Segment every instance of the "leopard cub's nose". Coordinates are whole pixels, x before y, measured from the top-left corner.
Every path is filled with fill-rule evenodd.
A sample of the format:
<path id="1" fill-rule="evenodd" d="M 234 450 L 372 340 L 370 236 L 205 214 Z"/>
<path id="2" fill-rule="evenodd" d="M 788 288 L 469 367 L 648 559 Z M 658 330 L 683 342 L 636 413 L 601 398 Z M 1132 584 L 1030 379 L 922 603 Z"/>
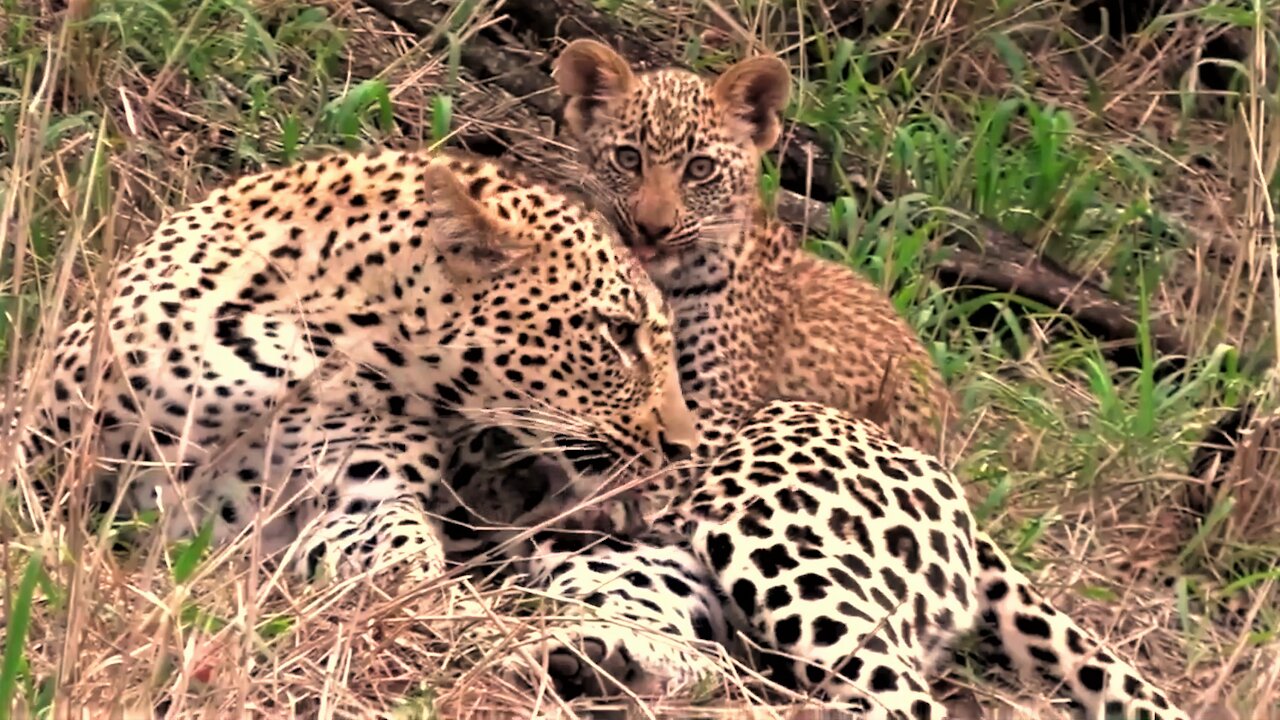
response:
<path id="1" fill-rule="evenodd" d="M 636 224 L 638 232 L 642 239 L 652 245 L 656 245 L 660 241 L 668 236 L 673 229 L 670 223 L 660 221 L 637 219 Z"/>

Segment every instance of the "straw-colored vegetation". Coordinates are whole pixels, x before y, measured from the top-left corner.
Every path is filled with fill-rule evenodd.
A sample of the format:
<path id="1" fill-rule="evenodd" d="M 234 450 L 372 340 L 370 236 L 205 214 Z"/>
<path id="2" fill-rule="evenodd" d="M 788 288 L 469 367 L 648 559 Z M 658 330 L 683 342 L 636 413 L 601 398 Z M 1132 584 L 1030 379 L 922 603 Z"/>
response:
<path id="1" fill-rule="evenodd" d="M 1220 717 L 1262 718 L 1280 707 L 1280 610 L 1275 591 L 1280 544 L 1274 459 L 1252 447 L 1236 456 L 1238 486 L 1214 489 L 1202 515 L 1186 512 L 1188 459 L 1207 425 L 1248 397 L 1269 410 L 1277 305 L 1274 193 L 1280 189 L 1280 125 L 1276 89 L 1280 8 L 1274 0 L 1174 4 L 1117 41 L 1061 3 L 1000 0 L 880 3 L 764 0 L 599 0 L 595 5 L 659 36 L 695 66 L 715 68 L 755 44 L 794 59 L 799 91 L 788 117 L 852 159 L 812 250 L 842 259 L 882 283 L 924 338 L 963 402 L 970 442 L 959 471 L 990 488 L 979 515 L 1057 602 L 1103 633 L 1190 708 L 1215 705 Z M 38 368 L 70 308 L 94 301 L 116 257 L 168 213 L 242 172 L 361 142 L 452 143 L 454 133 L 518 138 L 540 129 L 507 121 L 487 81 L 464 68 L 463 49 L 472 38 L 517 44 L 493 0 L 464 0 L 432 36 L 420 39 L 367 6 L 346 0 L 0 0 L 0 361 L 5 362 L 5 408 L 23 391 L 23 368 Z M 148 532 L 152 519 L 104 523 L 86 513 L 83 496 L 88 456 L 56 478 L 70 500 L 65 518 L 26 503 L 26 478 L 2 503 L 5 641 L 0 666 L 0 717 L 148 717 L 155 706 L 181 717 L 281 716 L 366 717 L 376 708 L 399 707 L 403 718 L 519 717 L 569 711 L 548 691 L 534 698 L 498 679 L 495 659 L 510 651 L 474 630 L 555 620 L 514 611 L 538 600 L 516 588 L 475 587 L 499 608 L 492 616 L 444 619 L 434 591 L 390 599 L 371 582 L 308 590 L 257 571 L 249 542 L 222 549 L 197 540 L 172 548 Z M 946 237 L 972 230 L 978 218 L 1008 231 L 1139 314 L 1136 348 L 1123 363 L 1067 314 L 1008 292 L 944 285 L 934 276 Z M 743 717 L 760 702 L 759 680 L 744 668 L 728 668 L 693 696 L 643 705 L 636 715 Z M 1041 689 L 1012 692 L 958 669 L 952 679 L 982 700 L 1034 718 L 1050 712 Z M 1187 358 L 1156 353 L 1148 322 L 1155 317 L 1181 330 Z M 0 462 L 13 468 L 13 438 L 3 439 Z"/>

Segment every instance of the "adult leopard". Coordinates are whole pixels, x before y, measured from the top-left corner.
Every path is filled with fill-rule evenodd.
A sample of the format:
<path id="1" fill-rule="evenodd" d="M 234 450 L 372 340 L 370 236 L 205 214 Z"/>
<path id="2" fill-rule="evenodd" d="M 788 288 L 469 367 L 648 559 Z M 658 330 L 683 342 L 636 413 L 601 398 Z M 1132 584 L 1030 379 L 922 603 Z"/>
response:
<path id="1" fill-rule="evenodd" d="M 26 454 L 76 462 L 83 438 L 91 438 L 90 456 L 102 464 L 95 495 L 110 503 L 121 490 L 126 511 L 160 507 L 169 537 L 183 537 L 211 521 L 214 540 L 225 541 L 256 522 L 268 554 L 291 546 L 297 569 L 310 577 L 405 566 L 404 579 L 438 576 L 445 564 L 437 523 L 428 515 L 454 435 L 473 426 L 503 426 L 527 449 L 556 459 L 577 495 L 595 489 L 618 463 L 639 473 L 697 445 L 696 431 L 679 389 L 667 303 L 605 222 L 579 202 L 500 163 L 466 155 L 383 151 L 362 154 L 339 154 L 245 177 L 167 219 L 117 267 L 100 317 L 87 310 L 58 337 L 44 391 L 37 394 Z"/>

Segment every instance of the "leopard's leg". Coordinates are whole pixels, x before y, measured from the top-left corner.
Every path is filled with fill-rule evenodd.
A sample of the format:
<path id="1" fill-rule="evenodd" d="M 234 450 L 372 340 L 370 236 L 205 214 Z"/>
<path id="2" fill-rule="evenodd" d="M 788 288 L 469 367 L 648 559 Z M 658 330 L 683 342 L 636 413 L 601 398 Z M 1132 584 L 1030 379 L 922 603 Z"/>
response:
<path id="1" fill-rule="evenodd" d="M 566 600 L 555 615 L 571 619 L 567 625 L 548 620 L 546 631 L 531 640 L 532 657 L 546 663 L 546 669 L 562 697 L 616 694 L 620 685 L 643 697 L 670 694 L 689 687 L 715 672 L 720 663 L 720 650 L 728 640 L 719 600 L 710 589 L 705 573 L 686 547 L 635 544 L 609 539 L 584 550 L 558 551 L 553 540 L 544 540 L 528 563 L 532 584 L 550 598 Z M 507 672 L 535 681 L 525 660 L 514 654 L 507 662 Z"/>
<path id="2" fill-rule="evenodd" d="M 344 579 L 360 573 L 378 573 L 395 568 L 394 578 L 403 582 L 422 582 L 439 578 L 445 571 L 444 544 L 437 524 L 426 511 L 438 486 L 445 457 L 440 442 L 419 428 L 389 419 L 369 419 L 356 414 L 336 414 L 326 419 L 324 435 L 303 449 L 293 467 L 290 483 L 310 505 L 299 518 L 300 527 L 292 561 L 297 572 L 312 581 Z"/>
<path id="3" fill-rule="evenodd" d="M 721 588 L 726 618 L 754 643 L 760 664 L 769 670 L 770 679 L 791 690 L 813 694 L 866 718 L 947 718 L 945 707 L 931 695 L 924 662 L 938 641 L 921 634 L 921 624 L 936 621 L 919 617 L 919 602 L 891 597 L 878 587 L 878 577 L 859 578 L 856 568 L 875 568 L 876 560 L 832 539 L 833 551 L 803 539 L 816 537 L 801 520 L 783 523 L 796 538 L 786 549 L 769 536 L 756 548 L 729 539 L 729 528 L 760 527 L 736 517 L 725 523 L 706 520 L 693 522 L 691 547 L 698 560 L 712 571 L 711 581 Z"/>
<path id="4" fill-rule="evenodd" d="M 546 626 L 527 639 L 531 652 L 512 653 L 505 662 L 508 674 L 534 683 L 545 669 L 562 696 L 615 694 L 621 687 L 640 695 L 669 694 L 716 673 L 728 637 L 719 599 L 707 582 L 706 572 L 676 535 L 648 534 L 635 543 L 623 540 L 648 529 L 639 499 L 620 495 L 601 502 L 592 498 L 570 501 L 557 489 L 564 483 L 554 478 L 533 483 L 518 466 L 490 463 L 479 472 L 470 469 L 449 478 L 474 507 L 487 508 L 509 504 L 509 495 L 529 499 L 528 487 L 538 487 L 537 502 L 525 502 L 514 525 L 525 526 L 548 521 L 552 526 L 523 543 L 507 547 L 504 556 L 513 560 L 526 577 L 529 586 L 558 606 Z M 483 443 L 467 449 L 471 464 L 485 467 Z M 689 469 L 679 476 L 688 479 Z"/>
<path id="5" fill-rule="evenodd" d="M 649 545 L 634 546 L 609 538 L 634 523 L 634 506 L 629 503 L 570 499 L 563 491 L 564 480 L 527 457 L 504 455 L 501 432 L 488 431 L 459 443 L 446 471 L 446 484 L 432 509 L 444 517 L 449 560 L 477 564 L 484 570 L 503 563 L 523 576 L 523 583 L 556 607 L 551 621 L 517 640 L 528 646 L 513 650 L 504 661 L 507 673 L 514 680 L 537 684 L 544 670 L 563 696 L 612 694 L 620 682 L 633 692 L 653 694 L 695 682 L 702 665 L 694 650 L 685 646 L 693 639 L 721 639 L 724 627 L 717 600 L 707 592 L 699 570 L 684 551 Z M 477 558 L 480 550 L 493 551 L 491 557 Z"/>
<path id="6" fill-rule="evenodd" d="M 498 428 L 474 429 L 458 439 L 445 470 L 443 483 L 430 510 L 442 521 L 447 556 L 453 561 L 467 562 L 493 550 L 518 532 L 530 528 L 533 517 L 548 514 L 543 509 L 564 508 L 570 495 L 568 478 L 557 464 L 545 457 L 520 451 L 510 434 Z M 499 555 L 512 555 L 513 550 Z"/>
<path id="7" fill-rule="evenodd" d="M 954 635 L 972 625 L 976 602 L 967 574 L 973 563 L 972 552 L 963 552 L 968 519 L 958 493 L 946 485 L 921 487 L 916 477 L 933 472 L 920 454 L 900 451 L 876 428 L 819 405 L 773 402 L 745 423 L 704 472 L 698 490 L 677 508 L 694 554 L 720 590 L 729 624 L 756 645 L 778 684 L 852 708 L 865 717 L 944 718 L 946 709 L 931 695 L 928 679 L 931 663 Z"/>
<path id="8" fill-rule="evenodd" d="M 976 540 L 978 551 L 978 593 L 981 621 L 980 630 L 990 661 L 1014 668 L 1024 676 L 1044 678 L 1060 686 L 1088 717 L 1109 720 L 1186 720 L 1187 714 L 1177 707 L 1139 672 L 1065 614 L 1055 609 L 1034 587 L 1029 579 L 1012 565 L 1007 557 L 990 538 L 978 533 Z"/>

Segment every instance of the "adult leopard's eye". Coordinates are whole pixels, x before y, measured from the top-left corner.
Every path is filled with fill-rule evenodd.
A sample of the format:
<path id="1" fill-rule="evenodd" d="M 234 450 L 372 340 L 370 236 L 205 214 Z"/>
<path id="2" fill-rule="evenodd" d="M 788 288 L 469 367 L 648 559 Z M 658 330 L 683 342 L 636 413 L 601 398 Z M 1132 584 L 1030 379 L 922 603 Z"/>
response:
<path id="1" fill-rule="evenodd" d="M 619 355 L 619 359 L 623 367 L 630 368 L 641 359 L 642 354 L 639 341 L 640 325 L 636 321 L 622 318 L 613 318 L 603 317 L 599 331 L 606 344 L 612 347 Z"/>
<path id="2" fill-rule="evenodd" d="M 628 353 L 633 353 L 636 349 L 636 341 L 639 331 L 639 324 L 630 320 L 615 319 L 608 322 L 608 330 L 610 337 L 617 346 Z"/>
<path id="3" fill-rule="evenodd" d="M 691 181 L 700 181 L 708 178 L 715 172 L 715 163 L 711 158 L 699 156 L 689 160 L 685 168 L 685 178 Z"/>
<path id="4" fill-rule="evenodd" d="M 639 172 L 642 163 L 642 159 L 639 151 L 632 147 L 628 146 L 620 146 L 615 149 L 614 156 L 614 163 L 621 169 L 625 171 L 634 173 Z"/>

